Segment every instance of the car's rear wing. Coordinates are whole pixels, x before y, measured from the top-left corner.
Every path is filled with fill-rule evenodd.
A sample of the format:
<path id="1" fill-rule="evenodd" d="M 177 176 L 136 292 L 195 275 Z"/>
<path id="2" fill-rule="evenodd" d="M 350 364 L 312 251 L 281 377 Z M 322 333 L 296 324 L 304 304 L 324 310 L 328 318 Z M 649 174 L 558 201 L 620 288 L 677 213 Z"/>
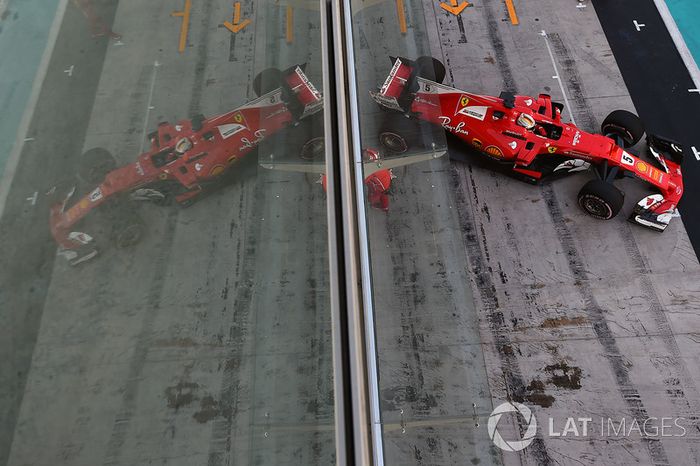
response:
<path id="1" fill-rule="evenodd" d="M 293 66 L 282 72 L 282 77 L 280 85 L 283 99 L 295 119 L 298 120 L 305 118 L 321 110 L 323 106 L 323 95 L 316 88 L 304 72 L 305 64 Z"/>

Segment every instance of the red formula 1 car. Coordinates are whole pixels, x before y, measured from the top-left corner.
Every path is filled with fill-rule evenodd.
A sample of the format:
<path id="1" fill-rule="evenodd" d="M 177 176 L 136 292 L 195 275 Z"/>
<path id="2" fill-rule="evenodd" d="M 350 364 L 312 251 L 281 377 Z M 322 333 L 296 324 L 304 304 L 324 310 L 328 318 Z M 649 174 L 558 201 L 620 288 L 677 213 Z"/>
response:
<path id="1" fill-rule="evenodd" d="M 111 233 L 117 246 L 124 247 L 137 243 L 144 227 L 130 201 L 145 200 L 160 202 L 171 199 L 185 206 L 212 189 L 222 185 L 237 171 L 234 167 L 245 157 L 260 145 L 285 129 L 290 128 L 283 143 L 288 146 L 298 144 L 297 149 L 302 157 L 313 158 L 316 152 L 324 152 L 323 129 L 314 123 L 315 115 L 323 108 L 322 96 L 305 75 L 302 66 L 294 66 L 284 71 L 267 70 L 257 76 L 252 86 L 260 97 L 227 113 L 209 118 L 200 115 L 174 124 L 163 122 L 148 137 L 151 147 L 130 164 L 117 168 L 114 158 L 104 148 L 91 149 L 84 154 L 78 177 L 91 188 L 78 201 L 71 201 L 76 191 L 72 189 L 65 198 L 50 208 L 50 231 L 59 245 L 59 253 L 73 265 L 87 260 L 98 254 L 94 238 L 83 230 L 90 214 L 97 209 L 110 214 Z"/>
<path id="2" fill-rule="evenodd" d="M 475 149 L 505 166 L 520 178 L 533 183 L 550 176 L 586 170 L 593 166 L 598 177 L 584 185 L 578 196 L 578 203 L 590 216 L 606 220 L 615 217 L 623 206 L 624 193 L 613 185 L 613 181 L 624 176 L 634 176 L 653 186 L 659 192 L 644 197 L 634 208 L 630 221 L 660 231 L 665 229 L 676 212 L 676 207 L 683 193 L 681 166 L 683 151 L 678 143 L 653 135 L 646 136 L 650 159 L 645 161 L 625 150 L 640 142 L 645 128 L 637 116 L 624 110 L 613 111 L 602 123 L 602 135 L 589 133 L 561 120 L 563 105 L 552 101 L 549 95 L 541 94 L 536 98 L 504 92 L 498 97 L 479 95 L 442 85 L 446 69 L 437 59 L 422 57 L 414 61 L 401 58 L 393 59 L 393 67 L 380 91 L 370 93 L 378 104 L 391 112 L 379 135 L 380 143 L 390 151 L 401 153 L 416 143 L 417 127 L 427 124 L 441 127 Z"/>

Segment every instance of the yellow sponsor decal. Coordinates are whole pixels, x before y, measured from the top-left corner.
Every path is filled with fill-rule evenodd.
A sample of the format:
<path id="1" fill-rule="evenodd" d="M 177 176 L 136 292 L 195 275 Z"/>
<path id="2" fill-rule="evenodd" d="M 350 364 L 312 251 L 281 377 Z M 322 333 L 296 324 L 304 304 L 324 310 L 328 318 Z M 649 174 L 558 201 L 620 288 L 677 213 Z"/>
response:
<path id="1" fill-rule="evenodd" d="M 217 165 L 213 167 L 210 173 L 210 176 L 218 176 L 222 174 L 225 170 L 225 167 L 222 165 Z"/>
<path id="2" fill-rule="evenodd" d="M 499 158 L 503 156 L 503 153 L 501 149 L 493 145 L 491 146 L 486 147 L 485 152 L 489 155 L 493 156 L 494 157 L 499 157 Z"/>
<path id="3" fill-rule="evenodd" d="M 80 202 L 79 207 L 82 209 L 86 209 L 89 205 L 90 203 L 88 199 L 84 199 Z"/>
<path id="4" fill-rule="evenodd" d="M 643 173 L 647 173 L 647 172 L 649 168 L 648 164 L 642 161 L 638 161 L 636 167 L 639 172 Z"/>

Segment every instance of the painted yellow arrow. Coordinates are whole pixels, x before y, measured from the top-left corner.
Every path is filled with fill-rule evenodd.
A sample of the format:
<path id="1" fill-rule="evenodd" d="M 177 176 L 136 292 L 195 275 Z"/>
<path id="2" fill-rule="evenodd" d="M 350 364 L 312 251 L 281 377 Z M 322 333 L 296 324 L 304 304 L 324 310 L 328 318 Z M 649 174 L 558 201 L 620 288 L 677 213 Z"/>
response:
<path id="1" fill-rule="evenodd" d="M 471 5 L 468 1 L 464 1 L 460 4 L 458 4 L 458 0 L 451 0 L 449 5 L 444 2 L 440 2 L 440 7 L 446 11 L 455 15 L 459 15 L 464 9 Z"/>
<path id="2" fill-rule="evenodd" d="M 234 34 L 239 32 L 252 22 L 250 19 L 247 19 L 242 22 L 240 21 L 241 11 L 241 6 L 239 1 L 234 4 L 234 10 L 233 23 L 226 21 L 222 24 Z"/>

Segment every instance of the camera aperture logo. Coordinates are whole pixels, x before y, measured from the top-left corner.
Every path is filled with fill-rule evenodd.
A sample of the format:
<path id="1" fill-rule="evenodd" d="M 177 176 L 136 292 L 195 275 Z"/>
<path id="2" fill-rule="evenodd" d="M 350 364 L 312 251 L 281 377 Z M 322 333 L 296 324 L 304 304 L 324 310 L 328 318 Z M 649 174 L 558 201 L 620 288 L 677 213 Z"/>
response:
<path id="1" fill-rule="evenodd" d="M 488 420 L 487 427 L 490 438 L 496 446 L 505 451 L 514 452 L 522 450 L 530 445 L 534 439 L 537 429 L 537 422 L 535 416 L 528 407 L 522 404 L 514 402 L 505 402 L 496 407 L 492 412 Z M 528 424 L 527 428 L 522 439 L 518 440 L 505 440 L 498 431 L 498 423 L 504 413 L 520 413 Z"/>

